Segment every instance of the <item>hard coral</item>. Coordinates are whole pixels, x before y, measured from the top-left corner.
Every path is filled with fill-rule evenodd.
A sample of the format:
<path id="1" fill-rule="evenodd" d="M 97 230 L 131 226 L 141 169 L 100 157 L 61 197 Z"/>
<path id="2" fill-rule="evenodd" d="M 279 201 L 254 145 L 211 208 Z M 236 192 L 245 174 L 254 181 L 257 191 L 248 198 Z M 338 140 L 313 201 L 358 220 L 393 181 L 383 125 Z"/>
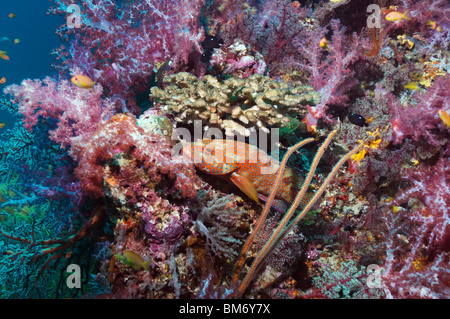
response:
<path id="1" fill-rule="evenodd" d="M 260 74 L 255 74 L 245 79 L 231 77 L 221 82 L 207 74 L 202 80 L 189 73 L 182 72 L 165 78 L 165 91 L 155 86 L 151 90 L 150 98 L 157 102 L 163 110 L 175 113 L 177 122 L 190 124 L 195 120 L 202 120 L 207 121 L 207 125 L 225 130 L 227 135 L 233 135 L 234 131 L 245 136 L 250 136 L 250 127 L 255 126 L 266 131 L 268 126 L 285 126 L 290 119 L 286 116 L 288 112 L 302 114 L 306 112 L 302 105 L 315 105 L 320 99 L 319 95 L 310 87 L 298 81 L 288 83 L 272 80 L 268 77 Z"/>

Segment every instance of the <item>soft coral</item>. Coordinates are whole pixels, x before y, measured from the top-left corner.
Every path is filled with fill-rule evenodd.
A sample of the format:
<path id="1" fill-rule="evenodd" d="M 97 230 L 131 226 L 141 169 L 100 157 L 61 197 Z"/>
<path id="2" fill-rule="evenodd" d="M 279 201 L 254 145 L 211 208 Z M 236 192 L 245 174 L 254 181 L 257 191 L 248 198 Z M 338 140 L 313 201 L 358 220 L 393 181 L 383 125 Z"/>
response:
<path id="1" fill-rule="evenodd" d="M 428 167 L 423 166 L 417 169 L 411 169 L 406 172 L 406 178 L 412 185 L 395 198 L 389 210 L 385 211 L 382 217 L 385 228 L 384 234 L 385 240 L 383 249 L 386 253 L 383 278 L 389 279 L 383 281 L 384 286 L 387 297 L 406 298 L 448 298 L 448 282 L 450 275 L 448 268 L 449 247 L 448 242 L 450 235 L 450 220 L 449 215 L 450 199 L 448 195 L 450 191 L 449 159 L 441 158 L 435 165 Z"/>
<path id="2" fill-rule="evenodd" d="M 304 60 L 298 63 L 298 67 L 309 74 L 309 80 L 312 86 L 322 95 L 321 102 L 317 105 L 313 107 L 309 107 L 309 113 L 306 118 L 308 126 L 317 125 L 317 120 L 323 117 L 327 118 L 325 112 L 330 105 L 340 104 L 345 105 L 348 101 L 348 97 L 346 94 L 358 81 L 353 77 L 354 72 L 349 66 L 358 59 L 363 51 L 363 41 L 354 33 L 347 37 L 346 32 L 346 27 L 341 27 L 340 20 L 332 20 L 330 23 L 332 35 L 328 45 L 328 51 L 321 47 L 320 43 L 328 31 L 327 27 L 310 30 L 306 38 L 296 38 L 296 44 Z"/>
<path id="3" fill-rule="evenodd" d="M 387 93 L 384 95 L 389 101 L 391 112 L 394 116 L 392 125 L 393 135 L 393 140 L 394 144 L 399 144 L 407 137 L 412 137 L 414 141 L 418 141 L 421 136 L 432 146 L 438 147 L 443 143 L 443 139 L 439 137 L 447 132 L 446 126 L 439 117 L 439 109 L 450 112 L 450 105 L 448 99 L 448 93 L 450 90 L 450 84 L 448 80 L 448 76 L 438 76 L 432 85 L 425 93 L 415 93 L 416 104 L 404 106 L 396 99 L 392 93 Z"/>

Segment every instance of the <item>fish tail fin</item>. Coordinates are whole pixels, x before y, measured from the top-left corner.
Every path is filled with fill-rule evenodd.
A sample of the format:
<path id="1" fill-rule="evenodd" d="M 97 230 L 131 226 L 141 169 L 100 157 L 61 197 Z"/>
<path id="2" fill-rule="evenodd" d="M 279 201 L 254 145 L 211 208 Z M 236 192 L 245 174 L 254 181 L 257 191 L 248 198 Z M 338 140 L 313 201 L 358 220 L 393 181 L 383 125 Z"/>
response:
<path id="1" fill-rule="evenodd" d="M 233 173 L 230 178 L 233 183 L 242 191 L 253 200 L 258 203 L 259 202 L 258 195 L 257 191 L 249 179 L 236 173 Z"/>
<path id="2" fill-rule="evenodd" d="M 403 18 L 407 20 L 411 20 L 411 18 L 406 15 L 408 13 L 409 9 L 404 12 L 406 13 L 403 13 Z"/>
<path id="3" fill-rule="evenodd" d="M 150 270 L 151 268 L 152 261 L 151 263 L 151 261 L 147 261 L 143 263 L 145 264 L 143 265 L 146 270 Z"/>

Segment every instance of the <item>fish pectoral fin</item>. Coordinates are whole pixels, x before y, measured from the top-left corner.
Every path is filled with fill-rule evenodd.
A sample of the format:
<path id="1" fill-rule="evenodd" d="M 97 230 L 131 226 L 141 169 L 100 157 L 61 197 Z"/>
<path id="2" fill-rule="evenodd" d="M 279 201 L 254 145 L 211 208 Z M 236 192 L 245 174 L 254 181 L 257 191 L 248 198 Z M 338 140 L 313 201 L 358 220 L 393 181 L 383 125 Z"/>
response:
<path id="1" fill-rule="evenodd" d="M 284 200 L 274 198 L 272 201 L 271 206 L 272 208 L 281 213 L 285 213 L 288 209 L 288 206 Z M 266 202 L 268 197 L 263 195 L 259 194 L 259 198 L 265 202 Z"/>
<path id="2" fill-rule="evenodd" d="M 258 193 L 255 187 L 254 186 L 247 177 L 240 175 L 236 173 L 232 173 L 230 178 L 233 183 L 243 192 L 253 200 L 258 203 L 259 202 Z"/>

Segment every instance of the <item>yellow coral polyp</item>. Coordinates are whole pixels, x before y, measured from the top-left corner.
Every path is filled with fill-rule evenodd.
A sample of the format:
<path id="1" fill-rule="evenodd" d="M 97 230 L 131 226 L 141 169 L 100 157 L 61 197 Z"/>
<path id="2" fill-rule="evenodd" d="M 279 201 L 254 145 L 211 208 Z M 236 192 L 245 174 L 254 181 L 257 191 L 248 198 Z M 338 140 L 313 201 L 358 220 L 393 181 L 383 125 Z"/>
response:
<path id="1" fill-rule="evenodd" d="M 354 154 L 351 158 L 357 162 L 361 161 L 365 156 L 367 152 L 366 148 L 374 149 L 378 148 L 382 140 L 380 137 L 379 139 L 373 140 L 369 140 L 368 142 L 364 143 L 364 149 L 362 150 L 358 153 Z M 378 137 L 379 133 L 379 129 L 378 128 L 373 132 L 367 132 L 368 135 L 375 138 Z M 361 143 L 364 142 L 360 140 L 357 142 Z"/>
<path id="2" fill-rule="evenodd" d="M 361 161 L 365 156 L 367 152 L 364 148 L 363 150 L 362 150 L 358 153 L 355 154 L 350 157 L 357 162 Z"/>
<path id="3" fill-rule="evenodd" d="M 408 49 L 412 49 L 414 46 L 414 42 L 409 39 L 408 38 L 406 35 L 398 35 L 397 38 L 401 43 L 401 44 L 405 44 L 406 42 L 406 46 Z"/>
<path id="4" fill-rule="evenodd" d="M 369 144 L 370 148 L 374 149 L 378 148 L 379 144 L 381 143 L 381 139 L 378 139 L 374 141 L 370 141 Z"/>
<path id="5" fill-rule="evenodd" d="M 370 131 L 367 132 L 368 135 L 373 137 L 377 137 L 379 134 L 379 128 L 376 129 L 376 130 L 372 132 Z"/>
<path id="6" fill-rule="evenodd" d="M 422 257 L 420 257 L 418 258 L 413 261 L 413 265 L 416 270 L 421 271 L 425 268 L 426 264 L 425 266 L 425 259 Z"/>

